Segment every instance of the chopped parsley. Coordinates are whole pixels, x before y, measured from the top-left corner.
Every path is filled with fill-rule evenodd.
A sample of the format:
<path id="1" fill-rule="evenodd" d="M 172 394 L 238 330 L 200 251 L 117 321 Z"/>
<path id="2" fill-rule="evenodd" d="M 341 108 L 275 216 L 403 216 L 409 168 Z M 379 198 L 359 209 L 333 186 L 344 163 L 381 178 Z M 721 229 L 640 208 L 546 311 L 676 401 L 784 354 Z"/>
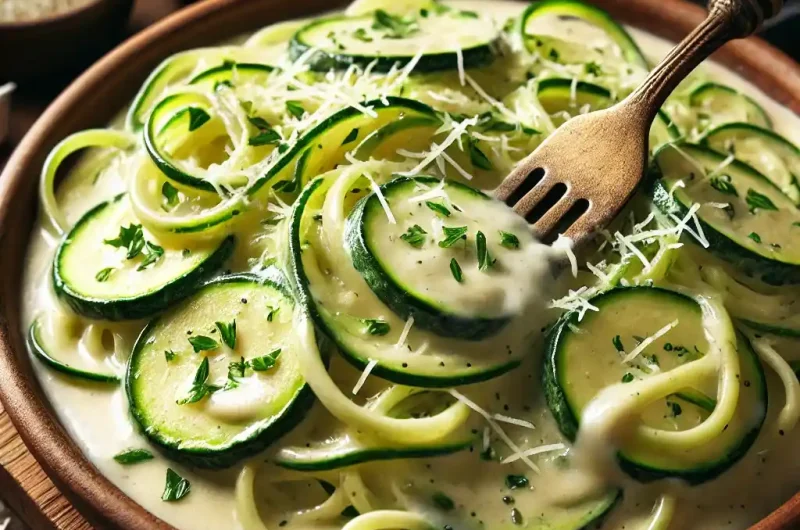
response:
<path id="1" fill-rule="evenodd" d="M 670 408 L 672 417 L 677 417 L 681 415 L 682 413 L 682 409 L 679 403 L 667 401 L 667 406 Z"/>
<path id="2" fill-rule="evenodd" d="M 162 500 L 166 502 L 175 502 L 187 496 L 191 490 L 191 486 L 189 481 L 181 476 L 170 468 L 168 468 L 166 474 L 166 481 L 165 488 L 162 495 Z"/>
<path id="3" fill-rule="evenodd" d="M 398 39 L 406 38 L 419 32 L 419 26 L 416 20 L 412 17 L 403 17 L 392 15 L 382 9 L 375 10 L 372 29 L 381 31 L 385 34 L 385 38 Z"/>
<path id="4" fill-rule="evenodd" d="M 282 350 L 279 348 L 263 356 L 254 358 L 249 361 L 249 366 L 255 371 L 267 371 L 273 368 L 276 364 Z"/>
<path id="5" fill-rule="evenodd" d="M 257 133 L 249 138 L 248 143 L 251 146 L 259 146 L 277 144 L 281 143 L 281 137 L 271 126 L 265 119 L 255 116 L 250 116 L 246 119 L 259 131 Z"/>
<path id="6" fill-rule="evenodd" d="M 474 167 L 485 170 L 493 170 L 493 165 L 486 155 L 478 146 L 478 142 L 471 137 L 467 137 L 467 145 L 471 162 Z"/>
<path id="7" fill-rule="evenodd" d="M 711 178 L 709 182 L 710 186 L 721 193 L 728 195 L 738 196 L 738 192 L 735 187 L 732 183 L 730 175 L 722 175 L 720 176 Z"/>
<path id="8" fill-rule="evenodd" d="M 612 343 L 617 352 L 625 352 L 624 347 L 622 343 L 620 335 L 616 335 L 612 340 Z"/>
<path id="9" fill-rule="evenodd" d="M 105 239 L 104 243 L 117 248 L 124 248 L 127 250 L 126 259 L 133 259 L 139 255 L 144 247 L 145 241 L 141 225 L 130 224 L 128 227 L 121 226 L 118 237 L 114 239 Z"/>
<path id="10" fill-rule="evenodd" d="M 355 39 L 364 42 L 372 42 L 374 39 L 367 33 L 366 29 L 362 27 L 354 31 L 353 36 Z"/>
<path id="11" fill-rule="evenodd" d="M 584 71 L 589 75 L 598 76 L 602 75 L 602 69 L 598 63 L 591 61 L 584 65 Z"/>
<path id="12" fill-rule="evenodd" d="M 215 324 L 220 333 L 221 338 L 224 343 L 231 349 L 235 349 L 236 341 L 236 319 L 229 323 L 220 322 L 216 322 Z"/>
<path id="13" fill-rule="evenodd" d="M 634 377 L 632 373 L 628 372 L 622 376 L 621 381 L 623 383 L 628 383 L 633 381 Z"/>
<path id="14" fill-rule="evenodd" d="M 177 205 L 179 201 L 178 190 L 171 184 L 167 180 L 162 184 L 161 193 L 168 207 L 171 208 Z"/>
<path id="15" fill-rule="evenodd" d="M 363 319 L 361 320 L 365 327 L 365 332 L 370 335 L 379 336 L 383 336 L 389 333 L 390 329 L 390 325 L 386 321 L 378 319 Z"/>
<path id="16" fill-rule="evenodd" d="M 188 337 L 188 340 L 192 346 L 195 353 L 199 353 L 201 351 L 208 351 L 213 350 L 219 347 L 219 343 L 211 337 L 200 335 L 196 336 Z"/>
<path id="17" fill-rule="evenodd" d="M 485 235 L 479 230 L 476 235 L 476 247 L 477 251 L 478 267 L 480 271 L 486 271 L 492 266 L 494 262 L 487 248 Z"/>
<path id="18" fill-rule="evenodd" d="M 500 243 L 504 248 L 511 249 L 518 249 L 520 246 L 520 242 L 517 236 L 512 233 L 501 231 L 499 231 L 501 239 Z"/>
<path id="19" fill-rule="evenodd" d="M 746 199 L 750 212 L 754 214 L 756 210 L 768 210 L 777 211 L 778 209 L 772 201 L 766 196 L 757 192 L 752 189 L 748 189 Z"/>
<path id="20" fill-rule="evenodd" d="M 228 378 L 225 386 L 222 390 L 230 390 L 238 387 L 239 385 L 238 378 L 244 377 L 246 368 L 248 368 L 249 364 L 242 356 L 239 361 L 230 361 L 228 368 Z"/>
<path id="21" fill-rule="evenodd" d="M 427 207 L 439 215 L 445 217 L 449 217 L 451 214 L 450 210 L 443 205 L 442 204 L 430 201 L 426 201 L 425 203 Z"/>
<path id="22" fill-rule="evenodd" d="M 145 449 L 129 449 L 121 451 L 112 458 L 118 463 L 124 465 L 130 465 L 139 463 L 150 460 L 154 458 L 153 454 L 149 451 Z"/>
<path id="23" fill-rule="evenodd" d="M 189 117 L 189 132 L 194 131 L 210 120 L 210 115 L 204 110 L 200 108 L 194 107 L 189 107 L 187 110 Z"/>
<path id="24" fill-rule="evenodd" d="M 452 274 L 454 278 L 457 282 L 462 283 L 463 279 L 462 270 L 456 259 L 452 258 L 450 262 L 450 269 Z"/>
<path id="25" fill-rule="evenodd" d="M 427 232 L 418 225 L 416 224 L 407 229 L 406 233 L 400 235 L 400 239 L 404 241 L 410 245 L 415 248 L 421 248 L 426 240 L 426 236 Z"/>
<path id="26" fill-rule="evenodd" d="M 164 248 L 148 241 L 146 241 L 143 251 L 144 259 L 137 269 L 137 271 L 141 271 L 150 265 L 155 263 L 164 255 Z"/>
<path id="27" fill-rule="evenodd" d="M 439 247 L 444 248 L 450 248 L 457 242 L 462 239 L 466 240 L 466 236 L 468 229 L 467 225 L 460 227 L 442 227 L 445 238 L 441 241 L 438 242 Z"/>
<path id="28" fill-rule="evenodd" d="M 515 489 L 524 488 L 528 486 L 529 482 L 527 478 L 523 475 L 515 475 L 511 474 L 506 476 L 505 480 L 505 484 L 507 488 L 514 490 Z"/>
<path id="29" fill-rule="evenodd" d="M 207 383 L 210 371 L 209 362 L 208 358 L 204 357 L 196 372 L 192 386 L 187 396 L 183 399 L 177 400 L 177 404 L 180 405 L 195 403 L 201 400 L 206 396 L 218 390 L 219 387 Z"/>
<path id="30" fill-rule="evenodd" d="M 96 281 L 103 282 L 107 281 L 110 276 L 115 269 L 112 267 L 108 267 L 99 271 L 95 276 Z"/>
<path id="31" fill-rule="evenodd" d="M 286 101 L 286 107 L 287 111 L 294 117 L 298 119 L 302 118 L 306 112 L 302 105 L 297 101 Z"/>
<path id="32" fill-rule="evenodd" d="M 760 243 L 763 241 L 762 240 L 759 234 L 755 232 L 751 232 L 748 236 L 748 238 L 756 242 L 756 243 Z"/>
<path id="33" fill-rule="evenodd" d="M 268 309 L 268 313 L 266 317 L 267 322 L 271 322 L 273 321 L 276 314 L 280 311 L 280 307 L 276 307 L 268 306 L 267 309 Z"/>
<path id="34" fill-rule="evenodd" d="M 165 358 L 167 362 L 171 362 L 176 356 L 175 352 L 172 350 L 165 350 L 164 352 Z"/>

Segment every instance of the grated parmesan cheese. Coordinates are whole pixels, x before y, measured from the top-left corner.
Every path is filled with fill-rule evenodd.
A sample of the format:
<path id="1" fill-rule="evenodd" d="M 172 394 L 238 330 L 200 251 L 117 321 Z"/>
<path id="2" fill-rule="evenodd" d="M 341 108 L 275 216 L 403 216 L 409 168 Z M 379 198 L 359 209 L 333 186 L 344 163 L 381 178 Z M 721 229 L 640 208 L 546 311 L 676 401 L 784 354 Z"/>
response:
<path id="1" fill-rule="evenodd" d="M 623 363 L 629 363 L 637 357 L 642 351 L 659 338 L 667 333 L 672 329 L 677 326 L 679 321 L 676 319 L 659 330 L 651 336 L 646 338 L 623 359 Z"/>
<path id="2" fill-rule="evenodd" d="M 406 322 L 398 340 L 396 344 L 395 343 L 395 348 L 402 348 L 405 344 L 408 335 L 414 323 L 414 319 L 411 315 Z"/>
<path id="3" fill-rule="evenodd" d="M 561 443 L 556 443 L 554 444 L 549 444 L 536 447 L 522 451 L 521 453 L 512 455 L 501 461 L 502 464 L 506 464 L 514 462 L 518 460 L 523 456 L 528 457 L 548 452 L 558 451 L 562 451 L 567 448 L 565 444 Z"/>
<path id="4" fill-rule="evenodd" d="M 362 388 L 371 372 L 377 364 L 378 360 L 370 359 L 364 370 L 352 390 L 352 395 L 357 395 L 361 388 Z"/>

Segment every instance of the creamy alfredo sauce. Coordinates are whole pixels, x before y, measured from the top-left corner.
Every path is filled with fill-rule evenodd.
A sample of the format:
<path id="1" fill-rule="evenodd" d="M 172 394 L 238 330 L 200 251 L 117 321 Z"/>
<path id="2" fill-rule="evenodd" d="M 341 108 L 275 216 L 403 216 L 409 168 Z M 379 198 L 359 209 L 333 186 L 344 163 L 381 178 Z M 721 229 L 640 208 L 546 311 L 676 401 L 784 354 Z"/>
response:
<path id="1" fill-rule="evenodd" d="M 240 467 L 218 472 L 198 471 L 166 460 L 152 447 L 156 459 L 136 466 L 121 466 L 111 458 L 125 448 L 148 446 L 131 424 L 123 385 L 112 388 L 76 383 L 34 362 L 38 377 L 67 430 L 102 473 L 145 508 L 179 528 L 190 529 L 236 528 L 234 486 Z M 609 514 L 603 529 L 645 529 L 658 496 L 667 489 L 677 497 L 677 511 L 671 527 L 704 529 L 743 528 L 757 521 L 798 491 L 800 484 L 800 462 L 793 454 L 799 440 L 798 430 L 781 436 L 774 423 L 783 399 L 783 387 L 770 369 L 765 367 L 770 391 L 769 415 L 759 437 L 747 454 L 720 478 L 692 488 L 678 482 L 643 485 L 621 477 L 625 499 Z M 376 494 L 389 496 L 380 479 L 392 473 L 434 491 L 438 483 L 455 485 L 448 490 L 463 512 L 464 527 L 496 528 L 501 523 L 508 525 L 512 505 L 547 508 L 550 473 L 537 476 L 519 462 L 506 466 L 482 461 L 469 451 L 442 458 L 382 463 L 364 468 L 362 476 Z M 534 423 L 535 430 L 506 424 L 505 429 L 521 448 L 563 442 L 539 389 L 541 359 L 538 353 L 529 357 L 521 368 L 497 380 L 465 389 L 468 396 L 481 396 L 491 412 L 502 413 Z M 56 303 L 48 273 L 58 240 L 40 225 L 34 229 L 23 288 L 25 331 L 35 316 Z M 143 322 L 107 324 L 113 334 L 86 332 L 78 344 L 79 355 L 89 364 L 109 364 L 119 372 Z M 123 191 L 122 179 L 103 179 L 96 185 L 77 174 L 58 187 L 58 201 L 71 224 L 98 202 Z M 776 121 L 775 129 L 795 142 L 800 142 L 800 120 L 760 93 L 751 83 L 715 65 L 704 66 L 714 78 L 752 95 Z M 177 504 L 160 501 L 167 465 L 191 481 L 192 493 Z M 462 8 L 490 12 L 501 21 L 521 11 L 524 3 L 459 1 Z M 275 500 L 256 477 L 256 499 L 267 528 L 276 528 L 280 521 L 265 502 Z M 632 34 L 649 57 L 658 58 L 667 51 L 671 44 L 633 29 Z M 307 489 L 285 490 L 280 502 L 302 509 L 316 503 Z M 504 484 L 507 474 L 524 473 L 534 488 L 508 491 Z M 334 359 L 336 370 L 343 375 L 342 388 L 349 388 L 360 374 Z M 71 321 L 51 323 L 55 336 L 63 336 L 77 324 Z M 780 350 L 787 358 L 800 358 L 800 352 Z M 561 453 L 557 451 L 538 461 L 544 465 Z M 372 381 L 368 381 L 361 395 L 368 395 Z M 481 431 L 484 425 L 477 417 L 473 425 Z M 104 361 L 111 348 L 119 353 Z"/>

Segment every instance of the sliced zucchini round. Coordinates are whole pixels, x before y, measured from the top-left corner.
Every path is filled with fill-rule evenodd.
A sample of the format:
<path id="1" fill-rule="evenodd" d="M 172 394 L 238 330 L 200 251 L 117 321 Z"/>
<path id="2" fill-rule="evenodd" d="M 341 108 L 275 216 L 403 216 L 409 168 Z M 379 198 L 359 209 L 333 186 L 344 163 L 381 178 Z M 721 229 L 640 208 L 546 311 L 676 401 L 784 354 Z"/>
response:
<path id="1" fill-rule="evenodd" d="M 315 176 L 331 170 L 345 161 L 345 154 L 353 150 L 372 133 L 390 123 L 403 123 L 407 120 L 415 120 L 422 119 L 438 121 L 438 117 L 433 109 L 426 105 L 412 100 L 396 97 L 388 97 L 363 103 L 364 107 L 372 109 L 374 116 L 363 113 L 354 107 L 347 107 L 334 113 L 308 131 L 268 169 L 265 175 L 254 182 L 248 190 L 248 194 L 253 195 L 263 189 L 268 182 L 272 183 L 271 188 L 286 193 L 297 193 Z"/>
<path id="2" fill-rule="evenodd" d="M 496 335 L 482 341 L 471 341 L 442 337 L 420 328 L 411 319 L 403 320 L 382 303 L 354 268 L 343 248 L 340 255 L 330 255 L 325 236 L 322 209 L 330 189 L 340 176 L 340 171 L 335 171 L 314 180 L 303 190 L 295 203 L 290 223 L 289 254 L 291 275 L 300 300 L 321 330 L 334 342 L 345 359 L 363 371 L 369 366 L 371 375 L 409 386 L 436 388 L 448 387 L 488 380 L 517 367 L 530 346 L 522 329 L 529 329 L 530 322 L 514 321 Z M 356 202 L 367 194 L 358 180 L 344 195 L 344 214 L 349 213 Z M 441 274 L 458 286 L 447 268 Z"/>
<path id="3" fill-rule="evenodd" d="M 796 204 L 800 205 L 800 150 L 785 138 L 770 130 L 748 123 L 734 122 L 721 125 L 709 131 L 703 136 L 701 143 L 717 151 L 732 154 L 739 160 L 749 165 L 772 181 Z"/>
<path id="4" fill-rule="evenodd" d="M 591 5 L 575 0 L 542 0 L 530 4 L 520 17 L 519 27 L 521 35 L 526 47 L 529 51 L 535 51 L 538 47 L 537 39 L 542 37 L 535 34 L 533 27 L 538 19 L 545 17 L 553 17 L 579 19 L 596 27 L 606 33 L 608 37 L 619 49 L 623 58 L 629 63 L 639 66 L 645 69 L 649 69 L 647 61 L 640 49 L 626 30 L 604 11 Z M 585 62 L 585 58 L 580 61 Z"/>
<path id="5" fill-rule="evenodd" d="M 666 214 L 685 215 L 693 204 L 698 203 L 697 216 L 713 253 L 734 265 L 746 274 L 773 285 L 800 283 L 800 247 L 796 243 L 800 230 L 800 210 L 777 186 L 750 166 L 735 160 L 727 160 L 725 155 L 699 145 L 683 143 L 674 145 L 667 145 L 656 153 L 652 171 L 661 175 L 654 180 L 653 201 Z M 686 187 L 680 187 L 679 181 Z"/>
<path id="6" fill-rule="evenodd" d="M 543 380 L 547 402 L 563 433 L 572 440 L 576 437 L 584 408 L 599 391 L 609 386 L 646 378 L 653 373 L 669 371 L 703 357 L 710 347 L 705 333 L 701 308 L 693 298 L 666 289 L 647 287 L 615 288 L 589 300 L 599 310 L 587 313 L 580 321 L 576 312 L 565 315 L 550 336 Z M 758 435 L 767 411 L 767 388 L 761 364 L 744 336 L 739 334 L 737 348 L 740 363 L 739 400 L 733 417 L 723 433 L 691 451 L 680 448 L 654 447 L 645 440 L 634 439 L 623 443 L 619 454 L 620 466 L 636 479 L 644 481 L 677 476 L 695 485 L 712 479 L 727 469 L 746 453 Z M 713 375 L 696 388 L 687 389 L 683 396 L 671 396 L 650 404 L 641 414 L 642 424 L 656 429 L 686 430 L 701 424 L 709 414 L 704 405 L 681 406 L 676 399 L 696 398 L 700 395 L 716 396 L 718 381 Z M 643 338 L 653 337 L 665 323 L 678 322 L 667 334 L 656 338 L 633 362 L 625 363 L 623 359 Z"/>
<path id="7" fill-rule="evenodd" d="M 234 240 L 232 236 L 208 246 L 180 248 L 164 248 L 137 222 L 131 211 L 126 195 L 122 194 L 93 208 L 80 219 L 58 247 L 53 266 L 53 282 L 56 293 L 76 312 L 89 318 L 112 320 L 122 320 L 149 317 L 194 292 L 199 282 L 207 278 L 222 266 L 233 250 Z"/>
<path id="8" fill-rule="evenodd" d="M 651 153 L 656 151 L 663 145 L 675 141 L 681 136 L 678 128 L 672 121 L 669 115 L 661 109 L 659 109 L 650 129 L 649 138 L 649 148 Z"/>
<path id="9" fill-rule="evenodd" d="M 238 63 L 229 61 L 217 66 L 206 70 L 193 77 L 188 83 L 197 87 L 215 90 L 222 85 L 233 87 L 243 82 L 248 83 L 265 83 L 270 76 L 276 69 L 270 65 L 258 63 Z"/>
<path id="10" fill-rule="evenodd" d="M 294 60 L 310 52 L 307 62 L 313 70 L 347 69 L 351 64 L 366 67 L 371 64 L 374 72 L 388 72 L 394 67 L 400 68 L 415 60 L 415 72 L 426 72 L 458 69 L 460 63 L 464 69 L 489 65 L 496 55 L 500 31 L 492 21 L 472 11 L 464 11 L 432 3 L 431 8 L 398 15 L 379 9 L 371 14 L 353 17 L 335 16 L 315 20 L 298 31 L 290 42 L 290 57 Z"/>
<path id="11" fill-rule="evenodd" d="M 496 334 L 512 317 L 508 299 L 515 276 L 528 260 L 526 254 L 520 251 L 520 246 L 535 244 L 524 220 L 505 206 L 477 190 L 456 182 L 420 176 L 414 178 L 400 177 L 380 187 L 383 202 L 375 192 L 361 200 L 350 213 L 345 230 L 345 237 L 353 265 L 373 291 L 394 313 L 404 319 L 413 317 L 415 325 L 441 336 L 477 340 Z M 452 281 L 432 282 L 438 270 L 448 268 L 454 259 L 461 271 Z M 386 206 L 392 213 L 393 221 L 387 217 Z M 523 304 L 511 303 L 521 311 Z"/>
<path id="12" fill-rule="evenodd" d="M 343 426 L 330 428 L 335 421 L 328 413 L 329 421 L 315 421 L 314 432 L 304 433 L 303 438 L 306 442 L 302 445 L 287 446 L 278 451 L 272 460 L 279 466 L 300 471 L 325 471 L 375 461 L 443 456 L 467 449 L 475 442 L 475 435 L 465 430 L 435 443 L 418 445 L 394 444 L 350 432 Z M 447 394 L 404 387 L 393 387 L 367 403 L 369 409 L 381 412 L 392 418 L 431 417 L 447 409 L 452 403 L 452 398 Z"/>
<path id="13" fill-rule="evenodd" d="M 299 423 L 310 405 L 313 396 L 302 377 L 292 335 L 293 298 L 275 274 L 254 275 L 244 274 L 220 278 L 207 284 L 191 298 L 149 323 L 138 338 L 130 359 L 126 379 L 126 387 L 132 416 L 147 438 L 175 460 L 206 468 L 224 468 L 261 451 Z"/>
<path id="14" fill-rule="evenodd" d="M 558 126 L 573 116 L 610 107 L 615 102 L 609 90 L 601 86 L 587 82 L 561 78 L 548 78 L 540 81 L 537 85 L 537 97 L 542 106 L 552 117 L 554 125 Z"/>
<path id="15" fill-rule="evenodd" d="M 741 122 L 750 123 L 766 129 L 772 128 L 771 119 L 764 109 L 752 98 L 730 87 L 712 82 L 706 82 L 693 89 L 689 97 L 690 106 L 694 108 L 697 113 L 700 129 L 712 128 L 725 123 L 734 122 Z"/>
<path id="16" fill-rule="evenodd" d="M 388 123 L 365 137 L 357 146 L 354 155 L 357 160 L 367 160 L 371 158 L 380 159 L 391 159 L 395 157 L 397 149 L 402 147 L 407 150 L 415 150 L 417 144 L 422 148 L 429 146 L 435 132 L 441 124 L 441 120 L 432 116 L 412 116 Z"/>
<path id="17" fill-rule="evenodd" d="M 119 384 L 122 379 L 106 366 L 100 367 L 84 367 L 85 362 L 74 352 L 67 352 L 59 351 L 51 345 L 46 343 L 41 330 L 42 324 L 38 317 L 30 326 L 27 339 L 29 349 L 37 359 L 49 367 L 56 371 L 70 376 L 89 381 L 101 383 Z M 66 359 L 65 355 L 74 357 L 74 359 Z"/>

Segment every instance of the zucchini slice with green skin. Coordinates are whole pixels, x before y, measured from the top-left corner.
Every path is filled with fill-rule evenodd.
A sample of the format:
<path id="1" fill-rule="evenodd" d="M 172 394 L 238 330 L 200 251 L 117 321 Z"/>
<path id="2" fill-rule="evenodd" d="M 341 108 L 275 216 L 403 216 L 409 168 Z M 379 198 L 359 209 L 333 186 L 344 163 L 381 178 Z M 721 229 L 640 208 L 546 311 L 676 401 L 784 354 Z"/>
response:
<path id="1" fill-rule="evenodd" d="M 244 81 L 254 83 L 265 82 L 273 72 L 277 69 L 270 65 L 258 63 L 245 63 L 227 62 L 221 65 L 211 68 L 200 73 L 195 76 L 190 80 L 189 84 L 200 87 L 205 87 L 214 90 L 221 85 L 236 86 L 239 82 Z"/>
<path id="2" fill-rule="evenodd" d="M 557 126 L 568 120 L 565 116 L 557 116 L 566 112 L 571 117 L 581 113 L 589 112 L 610 107 L 615 102 L 609 90 L 601 86 L 587 82 L 581 81 L 575 82 L 571 79 L 559 78 L 548 78 L 540 81 L 537 85 L 537 96 L 542 106 L 553 118 L 553 123 Z"/>
<path id="3" fill-rule="evenodd" d="M 420 149 L 430 145 L 430 140 L 441 124 L 441 120 L 432 116 L 415 116 L 393 121 L 374 131 L 361 141 L 357 146 L 354 157 L 359 160 L 367 160 L 371 157 L 377 159 L 391 159 L 395 157 L 398 148 L 403 148 L 407 150 L 415 150 L 417 142 Z"/>
<path id="4" fill-rule="evenodd" d="M 772 129 L 772 121 L 764 109 L 752 98 L 730 87 L 712 82 L 706 82 L 693 89 L 689 97 L 690 106 L 695 109 L 702 124 L 707 128 L 712 128 L 724 123 L 735 122 L 744 122 L 753 124 L 763 128 Z"/>
<path id="5" fill-rule="evenodd" d="M 345 69 L 352 65 L 364 67 L 372 65 L 372 72 L 388 72 L 394 67 L 401 68 L 414 61 L 421 49 L 422 54 L 415 63 L 414 72 L 427 72 L 458 69 L 460 60 L 464 69 L 486 66 L 494 60 L 499 42 L 500 32 L 491 21 L 475 13 L 432 4 L 432 9 L 415 11 L 403 16 L 393 15 L 379 9 L 372 14 L 354 17 L 334 16 L 315 20 L 298 31 L 290 42 L 289 53 L 293 61 L 310 52 L 307 62 L 313 70 Z"/>
<path id="6" fill-rule="evenodd" d="M 655 152 L 663 145 L 677 140 L 680 136 L 679 130 L 667 113 L 659 109 L 651 127 L 649 135 L 649 149 L 651 153 Z"/>
<path id="7" fill-rule="evenodd" d="M 345 154 L 351 151 L 372 133 L 390 123 L 402 123 L 408 120 L 424 119 L 438 122 L 439 118 L 433 109 L 426 105 L 412 100 L 396 97 L 387 97 L 384 101 L 380 99 L 365 102 L 363 106 L 372 109 L 377 116 L 370 116 L 350 106 L 336 112 L 308 131 L 268 169 L 265 175 L 254 182 L 248 190 L 248 195 L 254 195 L 265 188 L 266 184 L 271 182 L 274 188 L 287 193 L 300 191 L 311 179 L 320 174 L 331 170 L 345 161 Z M 307 159 L 303 159 L 307 152 Z"/>
<path id="8" fill-rule="evenodd" d="M 685 215 L 693 204 L 700 204 L 697 215 L 711 252 L 735 266 L 748 276 L 759 278 L 770 285 L 800 284 L 800 247 L 796 243 L 800 230 L 800 210 L 775 184 L 751 167 L 700 145 L 681 143 L 674 145 L 666 145 L 656 153 L 651 171 L 653 178 L 653 199 L 658 208 L 668 214 Z M 679 181 L 686 187 L 680 187 Z"/>
<path id="9" fill-rule="evenodd" d="M 332 431 L 322 426 L 323 432 L 304 433 L 305 444 L 285 447 L 276 453 L 273 462 L 279 466 L 300 471 L 321 471 L 337 469 L 367 462 L 387 460 L 433 457 L 447 455 L 467 449 L 476 441 L 476 436 L 468 431 L 458 433 L 434 444 L 419 445 L 393 444 L 380 440 L 353 434 L 342 428 Z M 439 392 L 434 392 L 406 387 L 393 387 L 368 402 L 367 407 L 393 418 L 428 417 L 433 416 L 447 409 L 453 402 L 449 395 Z"/>
<path id="10" fill-rule="evenodd" d="M 750 123 L 736 122 L 721 125 L 707 132 L 701 140 L 702 144 L 720 152 L 733 154 L 737 159 L 749 165 L 772 181 L 796 204 L 800 205 L 800 183 L 798 179 L 800 175 L 800 149 L 782 136 L 770 130 Z"/>
<path id="11" fill-rule="evenodd" d="M 61 359 L 59 354 L 55 353 L 56 349 L 46 343 L 41 330 L 42 325 L 40 319 L 36 318 L 32 323 L 29 329 L 27 340 L 29 349 L 36 358 L 49 367 L 56 371 L 69 376 L 89 381 L 101 383 L 118 384 L 121 382 L 121 378 L 109 371 L 98 371 L 80 367 L 81 362 L 74 363 L 66 359 Z"/>
<path id="12" fill-rule="evenodd" d="M 701 308 L 693 298 L 666 289 L 650 287 L 630 287 L 608 291 L 589 300 L 599 311 L 587 313 L 579 322 L 577 312 L 569 313 L 561 319 L 549 339 L 543 379 L 547 402 L 563 433 L 575 440 L 584 407 L 602 388 L 638 379 L 645 379 L 656 369 L 666 372 L 702 357 L 710 348 L 703 326 Z M 618 455 L 621 467 L 640 482 L 675 476 L 696 485 L 709 480 L 726 470 L 745 454 L 757 437 L 766 415 L 767 405 L 766 381 L 760 361 L 743 335 L 738 335 L 737 350 L 740 362 L 739 399 L 735 413 L 723 433 L 691 451 L 650 446 L 646 440 L 625 443 Z M 687 430 L 702 423 L 708 413 L 702 409 L 692 410 L 676 405 L 674 398 L 668 397 L 650 404 L 641 413 L 643 424 L 656 429 Z M 638 337 L 651 337 L 666 323 L 678 320 L 678 324 L 666 334 L 657 338 L 632 363 L 624 363 L 625 351 L 630 351 L 637 345 Z M 715 395 L 719 379 L 715 374 L 693 389 L 707 395 Z"/>
<path id="13" fill-rule="evenodd" d="M 128 366 L 126 386 L 132 416 L 146 437 L 172 459 L 205 468 L 224 468 L 261 451 L 299 423 L 310 406 L 313 396 L 302 376 L 292 337 L 293 299 L 277 273 L 260 275 L 245 274 L 223 277 L 208 283 L 192 297 L 149 323 L 137 339 Z M 228 333 L 223 333 L 220 324 L 226 326 Z M 232 341 L 230 329 L 235 324 Z"/>
<path id="14" fill-rule="evenodd" d="M 289 266 L 293 283 L 299 299 L 315 323 L 337 346 L 339 351 L 346 360 L 361 370 L 370 365 L 372 375 L 403 385 L 431 388 L 444 388 L 484 381 L 498 376 L 518 366 L 529 346 L 521 327 L 530 328 L 530 322 L 514 321 L 496 335 L 480 342 L 441 337 L 417 327 L 410 319 L 404 321 L 383 304 L 352 266 L 346 253 L 342 249 L 342 259 L 335 258 L 337 270 L 346 267 L 341 273 L 348 281 L 344 282 L 332 272 L 332 257 L 326 253 L 324 216 L 320 214 L 329 191 L 341 173 L 334 172 L 316 178 L 303 190 L 295 203 L 290 222 L 289 251 Z M 345 215 L 365 193 L 360 185 L 361 193 L 347 192 L 345 198 Z M 448 269 L 442 273 L 455 284 Z"/>
<path id="15" fill-rule="evenodd" d="M 508 307 L 506 298 L 515 275 L 529 258 L 519 248 L 535 244 L 522 218 L 500 203 L 479 191 L 454 181 L 444 181 L 431 177 L 418 176 L 413 178 L 401 177 L 381 186 L 381 193 L 396 222 L 390 222 L 379 195 L 373 193 L 361 200 L 350 213 L 345 228 L 345 240 L 353 264 L 378 298 L 404 320 L 413 317 L 415 325 L 444 337 L 479 340 L 496 334 L 514 315 Z M 430 282 L 439 269 L 448 269 L 452 259 L 456 259 L 462 271 L 461 280 Z M 504 237 L 514 243 L 503 247 Z"/>
<path id="16" fill-rule="evenodd" d="M 150 317 L 195 291 L 198 284 L 219 269 L 231 254 L 234 246 L 234 237 L 230 236 L 209 246 L 182 249 L 164 248 L 138 225 L 124 194 L 98 205 L 85 214 L 65 237 L 56 251 L 52 275 L 55 292 L 76 312 L 89 318 L 112 320 L 123 320 Z M 126 241 L 120 241 L 123 229 L 127 232 Z"/>
<path id="17" fill-rule="evenodd" d="M 544 0 L 531 3 L 519 18 L 519 31 L 528 51 L 534 51 L 536 47 L 535 38 L 529 31 L 531 25 L 536 19 L 547 16 L 552 16 L 568 18 L 578 18 L 603 30 L 608 36 L 619 48 L 622 55 L 627 62 L 641 67 L 645 69 L 649 69 L 647 61 L 638 46 L 626 30 L 613 19 L 608 13 L 594 6 L 575 0 Z"/>

